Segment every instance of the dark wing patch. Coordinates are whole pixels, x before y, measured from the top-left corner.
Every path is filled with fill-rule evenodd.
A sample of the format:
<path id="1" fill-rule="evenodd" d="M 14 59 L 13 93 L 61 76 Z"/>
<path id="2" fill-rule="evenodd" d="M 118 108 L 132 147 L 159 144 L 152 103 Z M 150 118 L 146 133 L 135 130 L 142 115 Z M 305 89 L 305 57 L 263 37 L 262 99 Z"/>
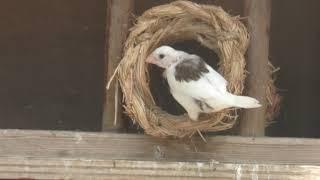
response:
<path id="1" fill-rule="evenodd" d="M 192 80 L 195 81 L 201 78 L 201 75 L 205 73 L 208 73 L 209 71 L 206 67 L 206 65 L 204 61 L 199 57 L 195 56 L 192 56 L 196 58 L 194 58 L 184 59 L 183 61 L 176 65 L 175 70 L 175 79 L 178 81 L 184 81 L 188 82 Z"/>

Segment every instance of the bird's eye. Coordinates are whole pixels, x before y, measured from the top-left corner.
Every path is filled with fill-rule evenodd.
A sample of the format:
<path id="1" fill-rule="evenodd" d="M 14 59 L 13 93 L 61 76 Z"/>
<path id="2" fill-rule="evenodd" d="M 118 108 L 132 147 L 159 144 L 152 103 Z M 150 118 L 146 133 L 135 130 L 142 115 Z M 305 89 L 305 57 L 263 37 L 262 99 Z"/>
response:
<path id="1" fill-rule="evenodd" d="M 160 59 L 163 59 L 164 57 L 163 53 L 162 55 L 161 53 L 159 56 Z"/>

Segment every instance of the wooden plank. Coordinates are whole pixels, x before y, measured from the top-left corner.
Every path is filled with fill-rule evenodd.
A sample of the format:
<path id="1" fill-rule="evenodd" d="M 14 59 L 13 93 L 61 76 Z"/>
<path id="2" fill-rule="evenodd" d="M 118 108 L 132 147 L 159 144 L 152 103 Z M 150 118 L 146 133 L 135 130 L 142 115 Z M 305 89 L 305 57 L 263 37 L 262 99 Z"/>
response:
<path id="1" fill-rule="evenodd" d="M 243 136 L 263 136 L 265 132 L 266 93 L 266 89 L 268 77 L 268 66 L 269 44 L 269 28 L 270 24 L 271 4 L 271 0 L 245 0 L 244 3 L 245 8 L 244 11 L 244 16 L 248 16 L 248 29 L 251 36 L 251 40 L 249 48 L 247 54 L 247 68 L 250 73 L 248 77 L 247 82 L 248 87 L 247 89 L 248 95 L 257 98 L 264 106 L 260 108 L 256 109 L 246 110 L 240 123 L 240 134 Z"/>
<path id="2" fill-rule="evenodd" d="M 320 166 L 287 165 L 253 164 L 230 164 L 211 162 L 167 162 L 145 161 L 113 160 L 95 160 L 91 161 L 79 159 L 66 159 L 62 160 L 58 159 L 32 159 L 24 158 L 6 159 L 0 158 L 0 178 L 4 179 L 23 178 L 50 179 L 149 179 L 219 179 L 223 180 L 228 179 L 284 179 L 288 180 L 305 179 L 316 179 L 320 177 Z"/>
<path id="3" fill-rule="evenodd" d="M 106 62 L 107 76 L 105 81 L 107 85 L 107 83 L 113 74 L 117 66 L 120 61 L 124 44 L 128 31 L 130 20 L 131 14 L 133 10 L 133 6 L 134 2 L 131 0 L 120 0 L 122 1 L 114 0 L 108 0 L 107 3 L 108 10 L 107 21 L 107 28 L 106 39 L 107 47 L 106 58 Z M 123 126 L 123 122 L 121 118 L 121 95 L 119 92 L 119 88 L 117 81 L 114 81 L 111 85 L 109 90 L 107 91 L 104 105 L 103 114 L 102 127 L 103 131 L 114 130 L 120 130 Z M 120 103 L 114 103 L 118 101 Z M 114 122 L 117 118 L 116 123 Z"/>
<path id="4" fill-rule="evenodd" d="M 284 138 L 250 138 L 225 136 L 211 137 L 207 138 L 208 143 L 204 143 L 201 139 L 186 140 L 160 139 L 154 138 L 147 136 L 130 134 L 96 133 L 47 131 L 0 130 L 0 157 L 24 157 L 69 158 L 75 158 L 95 160 L 139 160 L 186 161 L 209 161 L 213 160 L 226 163 L 258 163 L 293 164 L 320 165 L 320 140 L 316 139 Z"/>
<path id="5" fill-rule="evenodd" d="M 320 176 L 320 140 L 315 139 L 289 138 L 253 138 L 224 136 L 207 138 L 208 143 L 204 143 L 199 139 L 193 139 L 193 143 L 175 140 L 161 139 L 139 135 L 127 134 L 97 133 L 46 131 L 0 130 L 0 179 L 17 178 L 58 179 L 100 179 L 113 178 L 130 179 L 135 178 L 144 179 L 161 179 L 176 178 L 195 179 L 199 178 L 210 179 L 246 179 L 250 178 L 269 179 L 314 179 Z"/>

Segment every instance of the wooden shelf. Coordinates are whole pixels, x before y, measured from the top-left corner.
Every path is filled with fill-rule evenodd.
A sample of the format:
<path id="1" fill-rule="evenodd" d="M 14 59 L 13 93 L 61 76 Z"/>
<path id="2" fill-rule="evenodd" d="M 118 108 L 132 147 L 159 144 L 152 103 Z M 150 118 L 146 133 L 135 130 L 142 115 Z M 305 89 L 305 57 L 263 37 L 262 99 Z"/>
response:
<path id="1" fill-rule="evenodd" d="M 157 179 L 175 178 L 195 178 L 199 177 L 208 178 L 234 179 L 238 177 L 246 178 L 257 177 L 261 179 L 290 179 L 320 177 L 320 140 L 314 139 L 290 138 L 257 138 L 222 136 L 207 138 L 208 143 L 204 143 L 201 139 L 195 138 L 191 141 L 160 139 L 153 138 L 148 136 L 129 134 L 95 133 L 52 131 L 12 130 L 0 130 L 0 178 L 28 178 L 63 179 L 67 178 L 76 179 L 83 178 L 102 179 L 114 177 L 129 179 L 133 177 L 142 178 L 152 177 Z"/>

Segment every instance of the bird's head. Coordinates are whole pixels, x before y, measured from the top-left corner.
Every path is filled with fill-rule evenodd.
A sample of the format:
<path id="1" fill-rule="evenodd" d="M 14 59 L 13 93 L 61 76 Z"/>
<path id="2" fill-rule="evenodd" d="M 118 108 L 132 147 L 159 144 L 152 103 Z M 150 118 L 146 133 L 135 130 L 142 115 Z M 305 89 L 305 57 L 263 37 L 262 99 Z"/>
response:
<path id="1" fill-rule="evenodd" d="M 167 46 L 161 46 L 153 51 L 147 58 L 146 61 L 148 63 L 154 64 L 165 69 L 169 68 L 171 65 L 175 63 L 179 60 L 178 51 L 177 51 L 171 47 Z"/>

